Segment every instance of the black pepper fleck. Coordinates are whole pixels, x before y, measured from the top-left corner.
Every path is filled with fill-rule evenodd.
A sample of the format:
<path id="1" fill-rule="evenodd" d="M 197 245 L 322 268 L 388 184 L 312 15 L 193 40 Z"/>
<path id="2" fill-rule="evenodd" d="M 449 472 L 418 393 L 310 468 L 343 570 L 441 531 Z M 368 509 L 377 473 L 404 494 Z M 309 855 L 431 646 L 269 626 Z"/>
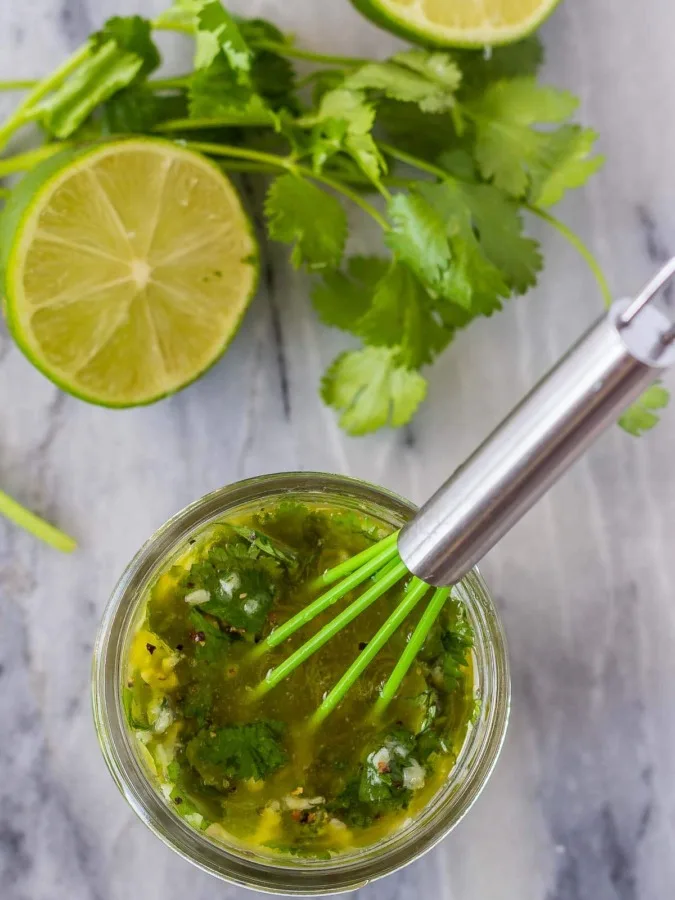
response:
<path id="1" fill-rule="evenodd" d="M 155 652 L 156 648 L 156 646 L 150 643 L 146 643 L 146 647 L 148 651 L 151 655 Z"/>

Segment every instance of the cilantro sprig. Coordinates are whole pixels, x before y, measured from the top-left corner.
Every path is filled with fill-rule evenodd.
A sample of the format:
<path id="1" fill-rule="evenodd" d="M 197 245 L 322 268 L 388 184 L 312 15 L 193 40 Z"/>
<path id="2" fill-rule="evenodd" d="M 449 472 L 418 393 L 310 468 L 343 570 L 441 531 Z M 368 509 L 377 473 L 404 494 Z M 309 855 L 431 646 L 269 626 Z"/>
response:
<path id="1" fill-rule="evenodd" d="M 46 137 L 41 149 L 0 160 L 0 176 L 25 170 L 65 146 L 132 133 L 161 134 L 213 159 L 226 170 L 269 180 L 264 209 L 268 239 L 290 245 L 292 264 L 313 274 L 313 305 L 324 324 L 346 331 L 358 344 L 335 359 L 322 379 L 321 394 L 348 433 L 360 434 L 409 422 L 426 396 L 427 382 L 422 372 L 472 320 L 498 312 L 506 301 L 534 286 L 543 263 L 538 243 L 525 233 L 526 219 L 533 214 L 555 228 L 577 248 L 592 269 L 605 302 L 612 298 L 601 268 L 581 239 L 549 211 L 568 191 L 582 186 L 603 162 L 595 152 L 596 132 L 573 121 L 578 103 L 574 95 L 536 80 L 543 53 L 536 37 L 490 53 L 412 48 L 383 61 L 320 54 L 300 48 L 268 21 L 235 17 L 219 0 L 178 0 L 152 23 L 138 16 L 112 18 L 52 74 L 28 87 L 27 95 L 0 129 L 0 150 L 23 125 L 38 123 Z M 177 30 L 195 41 L 192 72 L 166 79 L 154 77 L 160 62 L 152 31 Z M 348 207 L 355 206 L 381 229 L 382 254 L 374 257 L 350 256 Z M 667 396 L 662 388 L 647 394 L 620 420 L 625 429 L 636 435 L 654 424 Z M 292 61 L 312 62 L 314 69 L 299 79 Z"/>

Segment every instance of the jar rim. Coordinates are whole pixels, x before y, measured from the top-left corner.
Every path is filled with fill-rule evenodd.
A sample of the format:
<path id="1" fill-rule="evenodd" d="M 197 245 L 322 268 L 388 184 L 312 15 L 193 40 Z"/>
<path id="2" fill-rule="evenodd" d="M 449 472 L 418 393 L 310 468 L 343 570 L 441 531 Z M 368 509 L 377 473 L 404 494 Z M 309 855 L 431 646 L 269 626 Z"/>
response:
<path id="1" fill-rule="evenodd" d="M 92 677 L 92 700 L 95 725 L 100 746 L 111 775 L 134 811 L 157 836 L 184 858 L 213 875 L 240 886 L 271 893 L 314 895 L 351 891 L 399 869 L 422 856 L 454 828 L 479 795 L 495 765 L 504 740 L 510 708 L 510 684 L 505 634 L 485 582 L 476 568 L 457 587 L 475 631 L 474 667 L 481 694 L 481 710 L 444 785 L 410 823 L 377 843 L 329 860 L 313 860 L 260 857 L 249 847 L 220 844 L 188 825 L 166 802 L 137 757 L 125 720 L 121 698 L 124 645 L 147 589 L 169 558 L 194 534 L 224 516 L 272 498 L 295 498 L 356 508 L 397 528 L 415 513 L 416 506 L 395 493 L 356 478 L 317 472 L 290 472 L 256 477 L 225 486 L 199 499 L 174 515 L 145 542 L 121 575 L 105 609 L 95 644 Z"/>

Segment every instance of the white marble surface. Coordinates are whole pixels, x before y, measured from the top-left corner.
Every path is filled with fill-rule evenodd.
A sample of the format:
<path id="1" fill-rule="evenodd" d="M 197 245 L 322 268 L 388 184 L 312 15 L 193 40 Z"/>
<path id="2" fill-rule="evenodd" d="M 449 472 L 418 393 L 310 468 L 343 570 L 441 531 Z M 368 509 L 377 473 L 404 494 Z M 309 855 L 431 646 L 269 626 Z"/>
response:
<path id="1" fill-rule="evenodd" d="M 341 340 L 318 327 L 308 306 L 306 280 L 286 266 L 283 249 L 268 248 L 269 275 L 229 354 L 206 378 L 177 397 L 150 408 L 122 413 L 97 409 L 61 394 L 26 363 L 0 326 L 0 485 L 76 534 L 82 547 L 73 558 L 61 557 L 0 522 L 0 897 L 4 900 L 159 900 L 239 898 L 243 892 L 216 882 L 173 855 L 135 818 L 117 792 L 98 752 L 89 709 L 90 654 L 98 618 L 117 575 L 141 541 L 173 511 L 215 486 L 261 472 L 309 467 L 358 474 L 421 501 L 598 312 L 600 302 L 585 266 L 560 239 L 532 223 L 544 243 L 548 264 L 539 289 L 461 337 L 431 373 L 430 399 L 409 431 L 353 440 L 343 437 L 315 394 L 319 373 Z M 359 900 L 432 896 L 442 900 L 666 900 L 675 884 L 675 608 L 671 586 L 675 573 L 670 525 L 675 519 L 675 407 L 658 430 L 638 442 L 615 429 L 490 556 L 483 567 L 508 627 L 513 665 L 514 709 L 504 753 L 490 784 L 465 822 L 436 851 L 403 873 L 359 891 Z M 675 244 L 675 55 L 672 51 L 675 10 L 671 0 L 567 0 L 544 28 L 550 79 L 581 94 L 583 116 L 600 130 L 609 162 L 590 187 L 564 202 L 560 212 L 595 248 L 617 291 L 633 291 Z M 29 77 L 56 63 L 109 13 L 159 9 L 159 0 L 5 0 L 0 5 L 0 73 L 9 77 Z M 345 0 L 238 0 L 236 8 L 273 17 L 309 47 L 359 54 L 387 54 L 396 42 L 361 20 Z"/>

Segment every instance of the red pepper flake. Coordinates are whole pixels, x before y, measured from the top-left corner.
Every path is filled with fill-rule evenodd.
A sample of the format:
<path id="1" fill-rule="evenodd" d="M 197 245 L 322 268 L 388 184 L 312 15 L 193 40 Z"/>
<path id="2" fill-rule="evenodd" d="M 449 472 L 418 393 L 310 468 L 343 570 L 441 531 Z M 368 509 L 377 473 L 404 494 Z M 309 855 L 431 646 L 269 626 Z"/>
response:
<path id="1" fill-rule="evenodd" d="M 391 772 L 391 769 L 388 763 L 381 759 L 377 764 L 377 769 L 380 774 L 387 774 Z"/>
<path id="2" fill-rule="evenodd" d="M 146 643 L 146 648 L 150 654 L 151 655 L 155 652 L 156 648 L 156 646 L 150 643 Z"/>
<path id="3" fill-rule="evenodd" d="M 190 640 L 196 643 L 205 643 L 205 633 L 202 631 L 190 631 L 189 636 Z"/>

